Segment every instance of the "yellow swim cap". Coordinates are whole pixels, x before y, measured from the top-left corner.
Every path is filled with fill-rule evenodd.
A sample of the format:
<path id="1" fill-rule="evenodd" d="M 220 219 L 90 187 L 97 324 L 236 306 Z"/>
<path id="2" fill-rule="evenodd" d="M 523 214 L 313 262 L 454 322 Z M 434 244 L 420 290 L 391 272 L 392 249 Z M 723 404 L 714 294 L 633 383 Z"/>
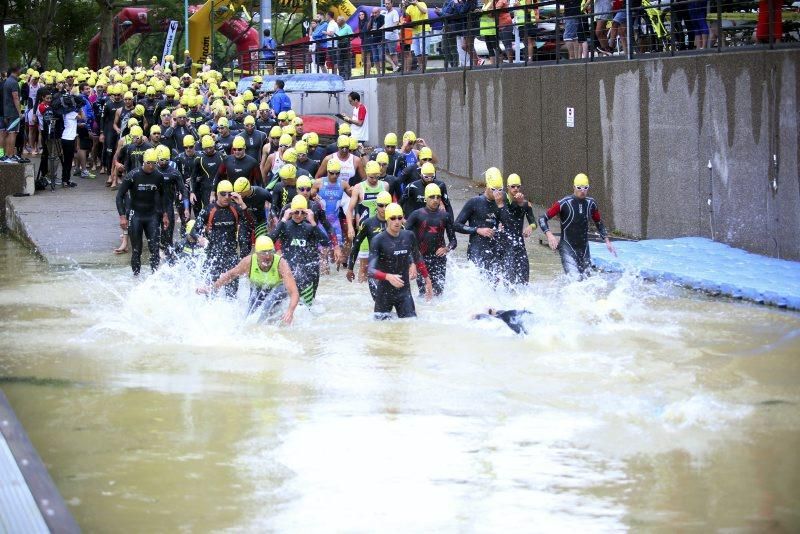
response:
<path id="1" fill-rule="evenodd" d="M 376 200 L 377 204 L 382 205 L 389 205 L 392 201 L 392 197 L 390 193 L 384 190 L 378 193 Z"/>
<path id="2" fill-rule="evenodd" d="M 159 134 L 162 133 L 160 126 L 156 125 L 153 125 L 150 130 L 150 134 L 159 133 Z"/>
<path id="3" fill-rule="evenodd" d="M 251 115 L 249 115 L 244 118 L 243 123 L 245 125 L 255 125 L 255 118 Z"/>
<path id="4" fill-rule="evenodd" d="M 130 135 L 133 137 L 139 137 L 143 135 L 143 131 L 142 128 L 137 125 L 135 125 L 130 128 Z"/>
<path id="5" fill-rule="evenodd" d="M 286 121 L 287 119 L 287 115 L 285 111 L 283 111 L 278 113 L 277 118 L 278 121 Z"/>
<path id="6" fill-rule="evenodd" d="M 433 156 L 432 151 L 429 147 L 424 147 L 419 150 L 419 156 L 420 160 L 425 159 L 432 159 Z"/>
<path id="7" fill-rule="evenodd" d="M 333 157 L 328 160 L 327 165 L 327 171 L 331 172 L 332 171 L 341 171 L 341 164 L 339 160 Z"/>
<path id="8" fill-rule="evenodd" d="M 291 210 L 303 209 L 307 209 L 308 205 L 307 199 L 301 195 L 296 195 L 291 202 Z"/>
<path id="9" fill-rule="evenodd" d="M 296 183 L 296 187 L 300 188 L 301 187 L 306 188 L 306 187 L 310 188 L 312 186 L 312 182 L 310 178 L 307 176 L 298 176 Z"/>
<path id="10" fill-rule="evenodd" d="M 403 135 L 403 141 L 406 142 L 406 141 L 415 142 L 417 138 L 416 134 L 412 131 L 406 131 Z"/>
<path id="11" fill-rule="evenodd" d="M 195 140 L 193 136 L 188 134 L 184 136 L 183 141 L 183 148 L 192 147 L 195 145 Z"/>
<path id="12" fill-rule="evenodd" d="M 392 217 L 399 216 L 403 217 L 403 211 L 400 205 L 396 203 L 390 203 L 385 209 L 385 218 L 388 219 Z"/>
<path id="13" fill-rule="evenodd" d="M 185 230 L 186 234 L 190 234 L 191 233 L 195 226 L 195 220 L 193 219 L 186 223 Z"/>
<path id="14" fill-rule="evenodd" d="M 245 148 L 246 144 L 244 138 L 240 136 L 236 136 L 233 141 L 232 144 L 232 148 L 241 149 Z"/>
<path id="15" fill-rule="evenodd" d="M 397 136 L 395 133 L 387 133 L 384 139 L 384 146 L 396 146 L 398 141 Z"/>
<path id="16" fill-rule="evenodd" d="M 340 135 L 337 139 L 337 147 L 340 148 L 349 148 L 350 146 L 350 139 L 348 135 Z"/>
<path id="17" fill-rule="evenodd" d="M 280 178 L 285 179 L 292 179 L 296 178 L 296 167 L 292 164 L 288 163 L 281 167 L 279 174 Z"/>
<path id="18" fill-rule="evenodd" d="M 318 146 L 319 142 L 319 137 L 317 133 L 315 132 L 310 132 L 308 135 L 307 142 L 309 146 L 314 147 Z"/>
<path id="19" fill-rule="evenodd" d="M 282 158 L 285 162 L 293 164 L 297 162 L 297 155 L 296 150 L 290 147 L 284 151 Z"/>
<path id="20" fill-rule="evenodd" d="M 587 175 L 583 173 L 580 173 L 575 176 L 573 183 L 574 187 L 584 186 L 589 186 L 589 179 Z"/>
<path id="21" fill-rule="evenodd" d="M 292 139 L 291 135 L 285 133 L 280 136 L 279 143 L 280 146 L 290 147 L 293 143 L 293 139 Z"/>
<path id="22" fill-rule="evenodd" d="M 170 149 L 164 145 L 158 145 L 156 148 L 157 159 L 162 160 L 169 160 L 171 155 Z"/>
<path id="23" fill-rule="evenodd" d="M 349 124 L 345 123 L 342 124 L 338 126 L 338 134 L 341 135 L 348 135 L 348 137 L 351 133 L 351 128 Z"/>
<path id="24" fill-rule="evenodd" d="M 226 180 L 221 180 L 218 184 L 216 189 L 217 193 L 224 192 L 232 192 L 233 190 L 233 186 L 230 181 Z"/>
<path id="25" fill-rule="evenodd" d="M 422 166 L 421 170 L 421 174 L 424 176 L 434 176 L 436 171 L 435 172 L 435 168 L 433 164 L 429 162 L 425 162 Z"/>
<path id="26" fill-rule="evenodd" d="M 278 126 L 273 126 L 270 131 L 269 133 L 269 137 L 274 138 L 280 138 L 282 134 L 282 129 Z"/>
<path id="27" fill-rule="evenodd" d="M 367 162 L 365 171 L 367 175 L 380 175 L 380 165 L 376 160 Z"/>
<path id="28" fill-rule="evenodd" d="M 441 190 L 438 185 L 434 183 L 429 183 L 425 188 L 424 194 L 425 198 L 433 196 L 441 196 Z"/>
<path id="29" fill-rule="evenodd" d="M 355 137 L 351 137 L 350 140 L 349 148 L 351 151 L 355 151 L 358 147 L 358 141 Z"/>
<path id="30" fill-rule="evenodd" d="M 179 108 L 175 110 L 175 117 L 178 118 L 182 117 L 186 117 L 186 110 L 182 108 Z"/>
<path id="31" fill-rule="evenodd" d="M 375 161 L 380 164 L 389 164 L 389 155 L 385 152 L 379 152 L 376 157 Z"/>
<path id="32" fill-rule="evenodd" d="M 233 111 L 235 113 L 244 113 L 245 109 L 243 105 L 241 104 L 236 104 L 235 106 L 234 104 Z"/>
<path id="33" fill-rule="evenodd" d="M 138 116 L 144 116 L 144 114 L 145 110 L 143 105 L 139 104 L 137 104 L 134 108 L 133 113 Z"/>
<path id="34" fill-rule="evenodd" d="M 128 99 L 132 100 L 134 97 L 132 92 L 130 91 L 128 91 L 124 93 L 123 99 Z"/>
<path id="35" fill-rule="evenodd" d="M 283 127 L 282 126 L 282 131 L 285 135 L 286 134 L 293 136 L 296 135 L 296 130 L 294 126 L 290 124 Z"/>
<path id="36" fill-rule="evenodd" d="M 307 142 L 303 141 L 299 141 L 295 144 L 294 151 L 298 154 L 307 154 L 308 150 Z"/>
<path id="37" fill-rule="evenodd" d="M 143 155 L 143 162 L 148 163 L 153 163 L 157 161 L 157 155 L 155 149 L 151 148 L 150 148 L 146 150 L 145 151 Z"/>
<path id="38" fill-rule="evenodd" d="M 485 172 L 485 179 L 488 187 L 490 180 L 494 180 L 495 184 L 498 179 L 502 184 L 502 175 L 499 169 L 495 167 L 489 167 Z"/>
<path id="39" fill-rule="evenodd" d="M 203 149 L 210 148 L 214 147 L 215 143 L 213 138 L 209 135 L 204 135 L 201 140 L 201 146 Z"/>
<path id="40" fill-rule="evenodd" d="M 251 185 L 249 181 L 246 177 L 240 177 L 235 180 L 233 186 L 233 190 L 238 193 L 245 193 L 250 189 Z"/>
<path id="41" fill-rule="evenodd" d="M 519 175 L 515 173 L 513 173 L 508 176 L 506 184 L 509 186 L 514 185 L 521 185 L 521 179 Z"/>
<path id="42" fill-rule="evenodd" d="M 286 116 L 287 120 L 292 121 L 297 117 L 295 111 L 290 109 L 291 110 L 286 111 Z"/>
<path id="43" fill-rule="evenodd" d="M 274 251 L 275 249 L 273 241 L 269 236 L 263 235 L 256 238 L 254 249 L 256 253 Z"/>
<path id="44" fill-rule="evenodd" d="M 225 117 L 220 117 L 217 121 L 217 126 L 220 127 L 225 127 L 225 128 L 229 127 L 229 123 L 227 118 Z"/>

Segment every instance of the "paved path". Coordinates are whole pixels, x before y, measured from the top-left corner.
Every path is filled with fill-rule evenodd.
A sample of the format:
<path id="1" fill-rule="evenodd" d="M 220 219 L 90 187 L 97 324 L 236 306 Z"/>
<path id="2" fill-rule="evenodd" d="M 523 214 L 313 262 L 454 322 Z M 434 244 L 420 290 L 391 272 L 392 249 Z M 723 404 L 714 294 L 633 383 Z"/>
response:
<path id="1" fill-rule="evenodd" d="M 114 199 L 116 192 L 104 186 L 105 176 L 101 175 L 94 179 L 72 178 L 79 186 L 68 189 L 57 186 L 55 191 L 38 191 L 32 197 L 6 197 L 9 229 L 31 245 L 51 265 L 98 265 L 127 263 L 129 255 L 116 256 L 112 251 L 119 243 L 120 232 Z"/>

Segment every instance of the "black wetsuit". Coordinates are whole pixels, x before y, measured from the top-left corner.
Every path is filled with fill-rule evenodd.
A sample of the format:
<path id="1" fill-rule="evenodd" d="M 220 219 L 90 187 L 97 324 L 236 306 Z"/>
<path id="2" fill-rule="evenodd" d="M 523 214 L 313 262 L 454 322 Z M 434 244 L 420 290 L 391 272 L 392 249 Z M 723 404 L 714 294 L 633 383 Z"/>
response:
<path id="1" fill-rule="evenodd" d="M 451 219 L 455 217 L 451 203 L 450 203 L 446 185 L 442 181 L 437 179 L 427 182 L 423 179 L 419 179 L 408 185 L 405 189 L 401 203 L 404 213 L 407 219 L 414 211 L 425 207 L 425 188 L 428 184 L 432 183 L 437 185 L 441 192 L 441 202 L 444 206 Z"/>
<path id="2" fill-rule="evenodd" d="M 406 158 L 400 156 L 399 152 L 396 149 L 395 152 L 391 154 L 386 152 L 389 158 L 389 162 L 387 168 L 387 174 L 398 178 L 406 166 Z M 378 152 L 374 152 L 370 157 L 370 160 L 376 160 Z"/>
<path id="3" fill-rule="evenodd" d="M 252 193 L 248 196 L 242 196 L 243 201 L 245 202 L 254 222 L 253 235 L 253 239 L 268 233 L 269 220 L 267 216 L 271 199 L 271 194 L 261 187 L 255 186 L 251 186 Z"/>
<path id="4" fill-rule="evenodd" d="M 197 198 L 197 202 L 194 209 L 197 214 L 202 206 L 204 208 L 209 205 L 209 199 L 212 192 L 215 192 L 215 186 L 218 181 L 218 174 L 222 166 L 222 157 L 216 152 L 210 156 L 203 152 L 195 158 L 192 170 L 192 190 Z"/>
<path id="5" fill-rule="evenodd" d="M 191 156 L 184 151 L 176 156 L 174 160 L 175 163 L 184 183 L 184 187 L 187 193 L 186 200 L 190 199 L 189 195 L 193 192 L 192 188 L 193 184 L 191 179 L 194 165 L 194 161 L 198 154 L 191 155 Z M 185 233 L 184 227 L 186 222 L 182 213 L 179 210 L 179 214 L 182 224 L 180 231 L 182 237 Z"/>
<path id="6" fill-rule="evenodd" d="M 160 219 L 165 207 L 164 180 L 161 173 L 155 170 L 151 173 L 147 173 L 141 168 L 128 172 L 123 179 L 116 195 L 116 205 L 119 215 L 125 215 L 127 206 L 126 195 L 130 194 L 130 209 L 128 213 L 128 232 L 131 244 L 131 267 L 135 275 L 139 274 L 141 268 L 142 234 L 147 237 L 150 256 L 150 265 L 154 272 L 159 264 L 159 239 Z"/>
<path id="7" fill-rule="evenodd" d="M 144 108 L 145 112 L 144 117 L 147 124 L 147 128 L 143 130 L 145 130 L 145 135 L 149 137 L 149 131 L 152 126 L 153 125 L 157 124 L 158 115 L 155 114 L 157 103 L 158 105 L 158 100 L 154 98 L 150 97 L 146 97 L 139 100 L 137 104 L 141 104 Z"/>
<path id="8" fill-rule="evenodd" d="M 232 203 L 225 207 L 221 206 L 215 201 L 202 210 L 197 218 L 193 235 L 203 232 L 208 240 L 207 254 L 205 266 L 212 280 L 216 281 L 221 274 L 234 267 L 240 259 L 239 247 L 242 239 L 246 239 L 248 214 L 242 211 L 236 204 Z M 226 286 L 226 294 L 233 297 L 238 289 L 238 280 L 235 280 Z"/>
<path id="9" fill-rule="evenodd" d="M 308 209 L 311 210 L 318 227 L 323 231 L 331 242 L 331 246 L 335 247 L 339 245 L 335 230 L 327 218 L 325 209 L 320 202 L 313 200 L 308 200 Z M 281 221 L 287 210 L 291 210 L 291 206 L 287 204 L 288 205 L 284 205 L 278 217 Z"/>
<path id="10" fill-rule="evenodd" d="M 224 136 L 220 133 L 217 135 L 215 147 L 218 153 L 221 153 L 225 155 L 232 155 L 232 144 L 235 137 L 229 130 L 228 136 Z"/>
<path id="11" fill-rule="evenodd" d="M 313 225 L 306 221 L 298 223 L 290 219 L 278 223 L 277 227 L 270 234 L 272 241 L 281 241 L 281 253 L 288 263 L 295 278 L 301 299 L 305 304 L 310 306 L 314 299 L 319 282 L 320 272 L 320 258 L 318 246 L 327 247 L 330 243 L 327 237 L 318 225 Z"/>
<path id="12" fill-rule="evenodd" d="M 192 135 L 196 141 L 198 137 L 197 131 L 188 125 L 175 125 L 177 126 L 167 128 L 162 131 L 162 143 L 172 149 L 177 150 L 183 147 L 183 140 L 186 135 Z"/>
<path id="13" fill-rule="evenodd" d="M 327 153 L 324 147 L 317 146 L 317 147 L 309 147 L 308 157 L 311 159 L 316 160 L 321 162 L 325 157 Z"/>
<path id="14" fill-rule="evenodd" d="M 253 158 L 256 162 L 260 162 L 263 145 L 267 142 L 267 135 L 260 130 L 254 129 L 252 134 L 248 134 L 246 130 L 243 130 L 238 134 L 245 139 L 245 154 Z"/>
<path id="15" fill-rule="evenodd" d="M 110 170 L 112 161 L 119 137 L 113 127 L 115 118 L 116 111 L 124 105 L 122 101 L 116 102 L 109 98 L 106 103 L 103 115 L 103 122 L 100 126 L 104 136 L 102 163 L 105 168 Z"/>
<path id="16" fill-rule="evenodd" d="M 271 200 L 272 204 L 271 209 L 273 216 L 280 219 L 284 206 L 290 204 L 292 199 L 297 195 L 296 186 L 295 184 L 288 185 L 283 181 L 279 181 L 274 187 L 271 192 L 272 199 Z"/>
<path id="17" fill-rule="evenodd" d="M 141 168 L 143 161 L 144 152 L 148 149 L 152 148 L 152 145 L 148 142 L 145 141 L 138 145 L 134 143 L 128 143 L 121 148 L 118 157 L 118 162 L 122 164 L 125 168 L 125 172 L 129 172 Z"/>
<path id="18" fill-rule="evenodd" d="M 363 240 L 366 238 L 371 247 L 373 238 L 386 229 L 387 223 L 385 220 L 380 220 L 377 216 L 362 218 L 359 224 L 358 230 L 354 239 L 349 257 L 347 261 L 347 269 L 353 271 Z M 369 290 L 374 301 L 376 299 L 377 291 L 377 280 L 369 276 L 368 281 Z"/>
<path id="19" fill-rule="evenodd" d="M 422 179 L 421 170 L 421 166 L 417 165 L 413 165 L 404 168 L 400 175 L 396 175 L 397 177 L 394 184 L 394 192 L 392 192 L 393 196 L 396 194 L 398 199 L 402 202 L 405 197 L 405 191 L 408 186 L 417 181 Z"/>
<path id="20" fill-rule="evenodd" d="M 521 205 L 510 199 L 507 199 L 508 215 L 507 223 L 500 234 L 500 238 L 503 242 L 503 260 L 504 276 L 507 283 L 513 285 L 528 283 L 530 267 L 524 240 L 523 231 L 527 219 L 527 224 L 535 224 L 535 218 L 532 207 L 527 200 Z"/>
<path id="21" fill-rule="evenodd" d="M 230 155 L 224 158 L 222 166 L 219 171 L 217 181 L 224 179 L 230 180 L 232 184 L 238 177 L 247 177 L 251 185 L 263 186 L 260 168 L 257 160 L 245 154 L 242 158 L 238 158 L 234 155 Z M 217 187 L 215 182 L 214 187 Z"/>
<path id="22" fill-rule="evenodd" d="M 454 250 L 457 246 L 452 215 L 441 209 L 434 211 L 424 207 L 414 211 L 408 218 L 405 225 L 406 229 L 413 232 L 416 236 L 420 252 L 425 263 L 431 279 L 434 295 L 442 295 L 446 276 L 447 257 L 435 255 L 439 248 L 445 247 L 445 233 L 449 241 L 448 250 Z M 418 274 L 417 283 L 421 294 L 424 294 L 424 281 Z"/>
<path id="23" fill-rule="evenodd" d="M 501 320 L 516 333 L 525 335 L 529 333 L 525 323 L 533 319 L 533 314 L 526 310 L 497 310 L 490 314 L 479 314 L 473 317 L 476 320 L 486 320 L 497 319 Z"/>
<path id="24" fill-rule="evenodd" d="M 497 232 L 500 224 L 508 224 L 508 211 L 506 205 L 499 209 L 494 200 L 487 199 L 485 195 L 481 194 L 467 201 L 456 219 L 454 226 L 457 232 L 469 234 L 469 244 L 467 249 L 468 259 L 485 272 L 493 275 L 493 283 L 502 273 L 503 245 L 498 236 Z M 490 238 L 482 236 L 476 232 L 481 228 L 489 228 L 495 230 L 495 237 Z"/>
<path id="25" fill-rule="evenodd" d="M 607 236 L 607 231 L 603 223 L 595 200 L 591 196 L 581 200 L 573 195 L 569 195 L 554 203 L 539 219 L 539 226 L 545 234 L 549 229 L 548 220 L 558 215 L 561 222 L 561 237 L 558 248 L 564 271 L 569 275 L 583 277 L 591 266 L 591 260 L 588 242 L 588 227 L 590 218 L 594 223 L 600 235 L 604 240 Z"/>
<path id="26" fill-rule="evenodd" d="M 304 161 L 300 162 L 299 157 L 296 166 L 298 169 L 302 169 L 307 172 L 311 177 L 315 176 L 319 168 L 320 161 L 308 158 Z"/>
<path id="27" fill-rule="evenodd" d="M 375 236 L 371 242 L 368 268 L 369 276 L 378 281 L 376 290 L 374 310 L 376 318 L 383 319 L 388 318 L 391 311 L 395 309 L 399 318 L 415 317 L 416 313 L 413 298 L 411 293 L 408 270 L 411 263 L 415 262 L 420 273 L 427 277 L 427 269 L 420 255 L 416 239 L 413 233 L 407 230 L 401 230 L 397 236 L 393 236 L 387 231 L 382 232 Z M 403 287 L 395 288 L 386 278 L 387 274 L 399 275 L 404 283 Z"/>
<path id="28" fill-rule="evenodd" d="M 196 131 L 200 125 L 207 123 L 210 119 L 207 115 L 202 112 L 198 110 L 191 110 L 186 114 L 187 124 L 190 125 Z"/>
<path id="29" fill-rule="evenodd" d="M 173 239 L 175 222 L 175 208 L 177 207 L 181 223 L 185 224 L 184 210 L 189 205 L 187 192 L 183 178 L 175 162 L 169 161 L 166 166 L 157 165 L 157 170 L 163 175 L 164 179 L 165 208 L 169 221 L 168 226 L 161 234 L 161 247 L 165 250 L 171 247 L 173 243 Z"/>

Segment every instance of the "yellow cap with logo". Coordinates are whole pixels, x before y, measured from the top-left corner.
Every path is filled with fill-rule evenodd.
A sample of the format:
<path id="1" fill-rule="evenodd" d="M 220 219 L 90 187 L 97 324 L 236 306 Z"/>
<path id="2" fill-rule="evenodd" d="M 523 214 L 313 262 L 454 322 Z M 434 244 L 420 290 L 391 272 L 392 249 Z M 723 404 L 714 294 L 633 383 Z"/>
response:
<path id="1" fill-rule="evenodd" d="M 389 205 L 392 201 L 392 197 L 390 193 L 384 190 L 384 191 L 379 192 L 376 198 L 376 203 L 379 205 Z"/>
<path id="2" fill-rule="evenodd" d="M 282 134 L 282 130 L 281 127 L 276 125 L 271 128 L 269 133 L 269 137 L 272 138 L 280 138 Z"/>
<path id="3" fill-rule="evenodd" d="M 340 135 L 337 139 L 337 147 L 340 148 L 348 148 L 349 150 L 350 144 L 350 137 L 347 135 Z"/>
<path id="4" fill-rule="evenodd" d="M 338 134 L 341 135 L 350 135 L 351 133 L 351 128 L 349 124 L 345 123 L 339 125 L 338 130 Z"/>
<path id="5" fill-rule="evenodd" d="M 428 147 L 424 147 L 419 150 L 419 156 L 420 160 L 425 159 L 432 159 L 433 157 L 432 150 Z"/>
<path id="6" fill-rule="evenodd" d="M 406 131 L 403 135 L 403 140 L 404 142 L 408 141 L 412 143 L 416 141 L 417 137 L 414 131 Z"/>
<path id="7" fill-rule="evenodd" d="M 164 145 L 158 145 L 156 148 L 157 159 L 162 160 L 169 160 L 171 155 L 170 149 Z"/>
<path id="8" fill-rule="evenodd" d="M 312 186 L 312 182 L 310 178 L 307 176 L 303 175 L 298 177 L 296 183 L 296 187 L 299 188 L 309 188 Z"/>
<path id="9" fill-rule="evenodd" d="M 158 158 L 157 157 L 156 150 L 152 148 L 146 149 L 143 155 L 143 162 L 148 163 L 152 163 L 156 162 Z"/>
<path id="10" fill-rule="evenodd" d="M 328 160 L 327 165 L 327 171 L 330 172 L 336 172 L 341 171 L 341 164 L 339 160 L 333 157 Z"/>
<path id="11" fill-rule="evenodd" d="M 307 209 L 308 205 L 307 199 L 301 195 L 296 195 L 291 202 L 291 209 L 295 210 L 300 209 Z"/>
<path id="12" fill-rule="evenodd" d="M 297 161 L 297 153 L 295 149 L 290 147 L 283 152 L 282 158 L 285 162 L 295 164 Z"/>
<path id="13" fill-rule="evenodd" d="M 216 189 L 217 193 L 224 192 L 232 192 L 233 190 L 233 185 L 230 181 L 226 180 L 221 180 L 218 184 Z"/>
<path id="14" fill-rule="evenodd" d="M 502 175 L 499 169 L 495 167 L 490 167 L 485 173 L 486 186 L 494 189 L 498 189 L 503 187 L 503 180 Z"/>
<path id="15" fill-rule="evenodd" d="M 280 146 L 289 147 L 293 144 L 293 140 L 291 136 L 291 135 L 285 133 L 280 136 L 279 143 Z"/>
<path id="16" fill-rule="evenodd" d="M 251 115 L 249 115 L 244 118 L 243 123 L 245 126 L 250 125 L 255 125 L 255 118 Z"/>
<path id="17" fill-rule="evenodd" d="M 295 144 L 294 151 L 298 154 L 307 154 L 308 152 L 308 146 L 306 142 L 304 141 L 299 141 Z"/>
<path id="18" fill-rule="evenodd" d="M 317 133 L 315 132 L 311 132 L 308 134 L 307 141 L 308 145 L 312 147 L 315 147 L 319 145 L 319 137 Z"/>
<path id="19" fill-rule="evenodd" d="M 184 148 L 193 147 L 195 144 L 195 140 L 193 136 L 189 134 L 188 134 L 184 136 L 183 141 L 183 146 Z"/>
<path id="20" fill-rule="evenodd" d="M 245 177 L 240 177 L 235 180 L 233 186 L 233 190 L 238 193 L 245 193 L 250 189 L 251 185 L 249 180 Z"/>
<path id="21" fill-rule="evenodd" d="M 137 125 L 135 125 L 130 128 L 130 135 L 133 137 L 139 137 L 143 135 L 143 131 L 142 128 Z"/>
<path id="22" fill-rule="evenodd" d="M 236 136 L 233 141 L 232 144 L 232 148 L 241 149 L 245 148 L 246 144 L 244 138 L 240 136 Z"/>

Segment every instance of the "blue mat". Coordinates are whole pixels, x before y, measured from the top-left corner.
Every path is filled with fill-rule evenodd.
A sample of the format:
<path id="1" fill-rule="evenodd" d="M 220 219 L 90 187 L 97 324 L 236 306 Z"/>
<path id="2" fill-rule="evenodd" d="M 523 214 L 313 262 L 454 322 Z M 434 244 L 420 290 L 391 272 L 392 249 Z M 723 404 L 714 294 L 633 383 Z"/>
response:
<path id="1" fill-rule="evenodd" d="M 749 253 L 705 238 L 688 237 L 668 240 L 646 240 L 635 242 L 614 242 L 619 257 L 613 257 L 602 243 L 591 243 L 590 247 L 593 263 L 602 270 L 617 272 L 628 271 L 639 275 L 646 279 L 667 281 L 691 288 L 776 306 L 800 310 L 800 262 L 782 260 Z"/>

